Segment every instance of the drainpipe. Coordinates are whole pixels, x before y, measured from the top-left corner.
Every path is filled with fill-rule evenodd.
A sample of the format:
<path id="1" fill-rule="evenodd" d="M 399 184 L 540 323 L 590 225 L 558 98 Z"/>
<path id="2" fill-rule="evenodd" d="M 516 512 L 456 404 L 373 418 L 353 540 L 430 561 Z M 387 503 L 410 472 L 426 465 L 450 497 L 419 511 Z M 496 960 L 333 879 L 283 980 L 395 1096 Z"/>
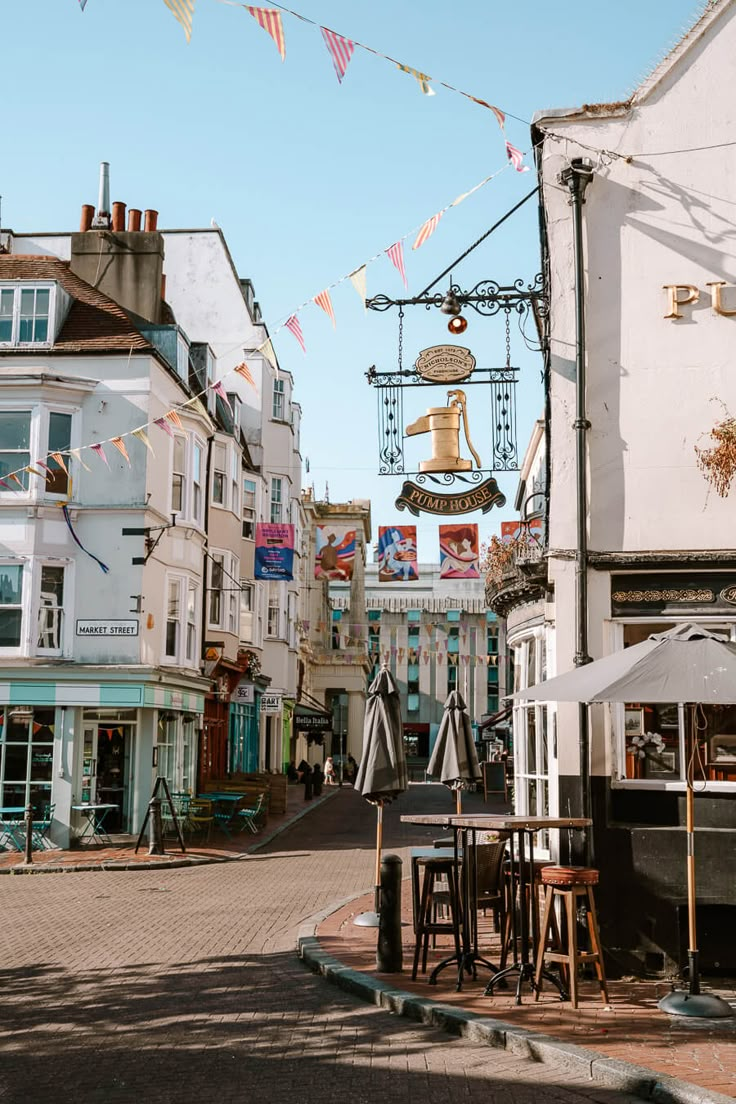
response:
<path id="1" fill-rule="evenodd" d="M 575 666 L 582 666 L 592 661 L 588 651 L 588 597 L 587 593 L 588 547 L 587 529 L 588 497 L 586 462 L 587 454 L 587 432 L 592 427 L 587 418 L 586 403 L 586 358 L 584 284 L 583 227 L 582 207 L 585 201 L 585 192 L 593 176 L 592 164 L 586 159 L 574 158 L 568 167 L 560 173 L 559 181 L 569 189 L 573 218 L 573 239 L 575 286 L 576 366 L 576 416 L 573 426 L 576 436 L 576 529 L 575 576 L 576 643 Z M 579 707 L 579 738 L 581 815 L 589 817 L 591 813 L 588 710 L 582 702 Z"/>

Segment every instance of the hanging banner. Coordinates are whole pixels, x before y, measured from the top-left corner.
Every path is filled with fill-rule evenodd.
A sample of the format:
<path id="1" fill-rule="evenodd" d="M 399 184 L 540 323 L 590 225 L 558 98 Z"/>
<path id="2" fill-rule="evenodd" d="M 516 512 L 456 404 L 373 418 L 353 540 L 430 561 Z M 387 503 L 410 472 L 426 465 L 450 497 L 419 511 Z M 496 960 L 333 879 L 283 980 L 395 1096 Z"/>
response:
<path id="1" fill-rule="evenodd" d="M 540 517 L 535 517 L 526 522 L 516 521 L 507 521 L 501 523 L 501 539 L 502 543 L 507 543 L 524 535 L 531 539 L 541 540 L 543 528 L 543 519 Z"/>
<path id="2" fill-rule="evenodd" d="M 290 524 L 268 523 L 256 523 L 256 540 L 254 578 L 258 580 L 270 580 L 289 581 L 293 580 L 294 540 L 294 526 Z"/>
<path id="3" fill-rule="evenodd" d="M 351 580 L 353 572 L 356 542 L 356 529 L 338 525 L 316 526 L 315 533 L 315 554 L 314 577 L 319 579 Z"/>
<path id="4" fill-rule="evenodd" d="M 388 527 L 379 527 L 378 555 L 379 559 L 379 582 L 406 582 L 418 579 L 416 527 L 411 525 L 396 525 Z"/>
<path id="5" fill-rule="evenodd" d="M 479 568 L 479 548 L 478 527 L 475 523 L 466 525 L 440 525 L 439 530 L 440 558 L 440 578 L 453 578 L 476 579 L 480 577 Z"/>

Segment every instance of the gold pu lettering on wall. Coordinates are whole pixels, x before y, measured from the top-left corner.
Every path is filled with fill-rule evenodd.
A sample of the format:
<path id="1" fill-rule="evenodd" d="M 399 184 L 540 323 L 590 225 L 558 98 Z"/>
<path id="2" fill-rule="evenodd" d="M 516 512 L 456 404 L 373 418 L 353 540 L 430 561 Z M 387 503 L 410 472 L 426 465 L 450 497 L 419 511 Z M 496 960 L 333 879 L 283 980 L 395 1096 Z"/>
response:
<path id="1" fill-rule="evenodd" d="M 662 286 L 667 294 L 667 310 L 663 317 L 667 319 L 679 319 L 685 316 L 680 308 L 686 306 L 697 304 L 700 298 L 700 290 L 693 284 L 671 284 Z M 728 284 L 726 280 L 707 282 L 706 287 L 710 289 L 711 306 L 714 312 L 725 317 L 736 316 L 736 306 L 730 309 L 723 303 L 723 289 L 726 288 L 736 292 L 736 285 Z M 735 295 L 733 302 L 736 303 Z"/>

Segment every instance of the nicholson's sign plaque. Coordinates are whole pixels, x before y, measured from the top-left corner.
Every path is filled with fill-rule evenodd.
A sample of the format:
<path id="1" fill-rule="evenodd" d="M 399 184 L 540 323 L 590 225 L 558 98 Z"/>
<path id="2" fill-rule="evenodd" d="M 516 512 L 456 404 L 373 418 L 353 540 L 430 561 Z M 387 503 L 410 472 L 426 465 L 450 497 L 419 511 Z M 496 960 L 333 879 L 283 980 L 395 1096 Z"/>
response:
<path id="1" fill-rule="evenodd" d="M 402 490 L 395 503 L 398 510 L 406 508 L 417 517 L 423 512 L 444 515 L 458 515 L 480 510 L 484 513 L 489 511 L 494 506 L 502 507 L 506 502 L 505 496 L 500 492 L 496 480 L 491 477 L 482 483 L 455 494 L 440 494 L 410 481 L 405 481 Z"/>
<path id="2" fill-rule="evenodd" d="M 471 375 L 476 365 L 476 361 L 470 350 L 464 347 L 449 345 L 440 345 L 423 350 L 419 355 L 415 363 L 415 370 L 421 378 L 433 383 L 451 383 L 463 381 Z"/>
<path id="3" fill-rule="evenodd" d="M 117 620 L 88 619 L 84 620 L 79 618 L 76 622 L 76 635 L 82 636 L 99 637 L 137 636 L 139 629 L 138 620 L 131 619 Z"/>

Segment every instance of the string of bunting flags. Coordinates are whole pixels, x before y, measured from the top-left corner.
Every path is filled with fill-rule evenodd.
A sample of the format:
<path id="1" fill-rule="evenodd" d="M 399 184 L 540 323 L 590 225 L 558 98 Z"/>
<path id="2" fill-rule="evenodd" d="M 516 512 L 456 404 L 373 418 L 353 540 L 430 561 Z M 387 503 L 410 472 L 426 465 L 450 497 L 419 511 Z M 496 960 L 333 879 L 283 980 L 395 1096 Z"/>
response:
<path id="1" fill-rule="evenodd" d="M 319 30 L 333 65 L 339 83 L 341 84 L 357 48 L 389 63 L 402 72 L 413 77 L 422 93 L 428 96 L 436 95 L 432 77 L 422 71 L 397 60 L 377 49 L 324 26 L 297 11 L 278 4 L 267 7 L 253 6 L 241 3 L 237 0 L 217 0 L 227 6 L 243 8 L 272 39 L 283 62 L 286 56 L 286 44 L 282 13 L 289 15 Z M 492 113 L 502 133 L 507 157 L 517 172 L 528 172 L 530 167 L 523 164 L 523 153 L 508 140 L 505 127 L 507 115 L 521 122 L 528 122 L 446 81 L 435 80 L 436 85 L 456 94 Z M 183 28 L 187 41 L 191 42 L 195 0 L 163 0 Z M 88 0 L 79 0 L 80 6 L 83 11 Z"/>
<path id="2" fill-rule="evenodd" d="M 80 454 L 90 449 L 109 469 L 110 465 L 104 446 L 111 445 L 131 467 L 131 460 L 125 438 L 135 437 L 155 457 L 155 451 L 148 434 L 153 426 L 173 437 L 171 426 L 181 428 L 180 413 L 196 407 L 212 390 L 229 409 L 230 405 L 223 381 L 233 375 L 238 375 L 257 391 L 255 379 L 248 362 L 244 360 L 221 377 L 181 404 L 133 429 L 105 440 L 58 452 L 48 452 L 45 456 L 5 474 L 0 478 L 0 487 L 14 491 L 26 491 L 24 476 L 29 475 L 45 479 L 54 469 L 48 466 L 49 459 L 69 476 L 66 460 L 71 457 L 86 471 L 92 471 Z M 336 322 L 330 291 L 349 280 L 365 304 L 367 297 L 367 267 L 386 255 L 407 285 L 403 245 L 409 237 L 416 236 L 415 249 L 427 240 L 442 215 L 474 194 L 510 167 L 509 162 L 448 204 L 436 215 L 403 235 L 387 249 L 383 249 L 315 295 L 305 300 L 286 318 L 274 326 L 273 337 L 285 328 L 293 335 L 306 355 L 306 345 L 298 313 L 313 302 L 327 315 L 335 328 Z M 277 374 L 278 363 L 270 336 L 246 355 L 261 354 Z M 427 229 L 435 219 L 434 227 Z"/>

